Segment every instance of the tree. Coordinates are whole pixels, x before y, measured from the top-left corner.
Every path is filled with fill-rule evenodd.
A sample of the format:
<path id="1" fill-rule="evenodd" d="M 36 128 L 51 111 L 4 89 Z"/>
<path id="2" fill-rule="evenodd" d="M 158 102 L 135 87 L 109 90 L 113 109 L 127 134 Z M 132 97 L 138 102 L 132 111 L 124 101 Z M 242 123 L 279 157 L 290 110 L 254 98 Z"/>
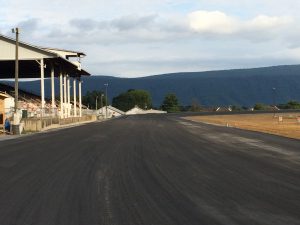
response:
<path id="1" fill-rule="evenodd" d="M 241 106 L 237 105 L 232 105 L 231 108 L 232 111 L 242 111 L 243 109 Z"/>
<path id="2" fill-rule="evenodd" d="M 180 110 L 179 103 L 177 97 L 174 93 L 170 93 L 166 95 L 164 99 L 163 103 L 161 107 L 162 109 L 168 112 L 178 112 Z"/>
<path id="3" fill-rule="evenodd" d="M 106 100 L 106 99 L 105 95 L 103 91 L 97 91 L 95 90 L 91 92 L 88 91 L 84 97 L 83 95 L 82 102 L 82 103 L 92 109 L 96 109 L 96 99 L 97 101 L 97 109 L 101 108 L 101 94 L 102 96 L 102 106 L 105 106 Z"/>
<path id="4" fill-rule="evenodd" d="M 256 103 L 254 106 L 254 110 L 266 110 L 267 108 L 267 106 L 261 103 Z"/>
<path id="5" fill-rule="evenodd" d="M 285 104 L 281 104 L 280 103 L 279 108 L 284 109 L 300 109 L 300 103 L 296 101 L 289 101 L 289 102 Z"/>
<path id="6" fill-rule="evenodd" d="M 127 111 L 131 109 L 136 106 L 137 106 L 143 109 L 148 109 L 152 107 L 152 102 L 151 98 L 150 93 L 144 90 L 137 90 L 131 89 L 126 92 L 119 95 L 113 98 L 112 105 L 117 108 L 124 111 Z"/>
<path id="7" fill-rule="evenodd" d="M 196 98 L 193 98 L 191 104 L 190 110 L 193 112 L 197 112 L 201 111 L 202 108 L 199 102 Z"/>

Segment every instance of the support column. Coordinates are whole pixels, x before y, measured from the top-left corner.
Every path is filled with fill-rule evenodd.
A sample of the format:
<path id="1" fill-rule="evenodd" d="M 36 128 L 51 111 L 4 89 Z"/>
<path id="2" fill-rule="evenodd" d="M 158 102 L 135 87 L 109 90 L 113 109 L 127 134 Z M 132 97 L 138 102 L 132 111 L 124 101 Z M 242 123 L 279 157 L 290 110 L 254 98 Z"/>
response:
<path id="1" fill-rule="evenodd" d="M 44 82 L 44 59 L 41 59 L 40 62 L 40 67 L 41 83 L 41 101 L 42 115 L 44 114 L 45 104 L 45 97 Z"/>
<path id="2" fill-rule="evenodd" d="M 62 119 L 64 114 L 63 107 L 63 79 L 62 72 L 60 72 L 60 116 Z"/>
<path id="3" fill-rule="evenodd" d="M 67 80 L 67 87 L 68 91 L 67 89 L 68 95 L 67 93 L 68 100 L 67 98 L 68 103 L 67 104 L 68 112 L 68 116 L 69 118 L 71 114 L 71 110 L 70 97 L 70 87 L 71 89 L 70 84 L 70 77 L 68 77 Z"/>
<path id="4" fill-rule="evenodd" d="M 79 81 L 79 117 L 82 117 L 82 81 Z"/>
<path id="5" fill-rule="evenodd" d="M 66 113 L 67 107 L 66 109 L 67 97 L 67 87 L 66 76 L 64 73 L 64 86 L 63 84 L 64 88 L 64 97 L 63 106 L 64 118 L 66 118 L 67 112 Z"/>
<path id="6" fill-rule="evenodd" d="M 19 28 L 15 28 L 14 30 L 13 28 L 13 33 L 17 34 L 16 35 L 16 40 L 15 57 L 15 97 L 14 102 L 15 100 L 14 117 L 14 125 L 18 125 L 19 123 L 19 119 L 17 115 L 18 113 L 18 105 L 19 87 Z"/>
<path id="7" fill-rule="evenodd" d="M 77 117 L 77 107 L 76 92 L 76 79 L 73 79 L 73 94 L 74 100 L 73 98 L 74 104 L 74 108 L 73 106 L 74 110 L 74 117 Z"/>
<path id="8" fill-rule="evenodd" d="M 55 101 L 55 89 L 54 74 L 54 68 L 52 64 L 51 66 L 51 89 L 52 105 L 51 104 L 52 111 L 52 115 L 54 115 L 55 110 L 56 106 Z"/>

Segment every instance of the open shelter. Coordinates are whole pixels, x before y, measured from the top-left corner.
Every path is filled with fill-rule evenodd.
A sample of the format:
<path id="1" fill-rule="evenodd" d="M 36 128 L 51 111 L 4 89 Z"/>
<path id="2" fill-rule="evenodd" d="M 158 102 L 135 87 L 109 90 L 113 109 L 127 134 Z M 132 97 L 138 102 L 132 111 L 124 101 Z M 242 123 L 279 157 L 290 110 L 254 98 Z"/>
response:
<path id="1" fill-rule="evenodd" d="M 90 74 L 81 68 L 80 58 L 85 56 L 85 53 L 51 48 L 43 48 L 19 41 L 19 78 L 23 78 L 40 79 L 41 91 L 41 106 L 42 110 L 45 110 L 45 85 L 44 78 L 51 78 L 51 108 L 53 113 L 56 109 L 55 98 L 55 85 L 54 78 L 59 76 L 60 84 L 59 88 L 60 92 L 60 114 L 62 118 L 70 117 L 73 110 L 73 116 L 83 116 L 82 115 L 82 101 L 81 103 L 82 95 L 82 85 L 81 76 L 89 76 Z M 12 38 L 0 35 L 0 79 L 15 79 L 15 55 L 16 41 Z M 77 93 L 76 94 L 77 86 L 78 81 L 79 109 L 79 115 L 77 113 L 76 105 Z M 70 83 L 72 78 L 73 82 L 73 100 L 74 104 L 72 110 L 71 101 L 71 88 Z M 71 61 L 70 58 L 76 58 L 78 61 Z"/>

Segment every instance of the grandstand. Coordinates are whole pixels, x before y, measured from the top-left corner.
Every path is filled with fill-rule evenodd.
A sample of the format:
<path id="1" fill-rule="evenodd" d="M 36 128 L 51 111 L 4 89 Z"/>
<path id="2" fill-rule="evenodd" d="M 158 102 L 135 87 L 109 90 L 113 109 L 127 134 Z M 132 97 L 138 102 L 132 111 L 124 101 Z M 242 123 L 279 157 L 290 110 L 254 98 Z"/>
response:
<path id="1" fill-rule="evenodd" d="M 41 100 L 40 96 L 27 92 L 28 91 L 19 90 L 19 99 L 18 103 L 20 111 L 21 110 L 25 112 L 24 116 L 29 117 L 39 116 L 42 107 Z M 14 96 L 14 88 L 9 85 L 4 83 L 0 83 L 0 92 L 6 94 L 10 96 Z M 50 114 L 51 108 L 51 103 L 49 99 L 45 99 L 46 102 L 45 107 L 45 112 L 49 112 Z M 7 115 L 7 117 L 10 117 L 14 109 L 10 105 L 10 108 L 5 107 L 5 112 Z M 57 107 L 59 103 L 60 102 L 56 101 L 56 109 Z"/>

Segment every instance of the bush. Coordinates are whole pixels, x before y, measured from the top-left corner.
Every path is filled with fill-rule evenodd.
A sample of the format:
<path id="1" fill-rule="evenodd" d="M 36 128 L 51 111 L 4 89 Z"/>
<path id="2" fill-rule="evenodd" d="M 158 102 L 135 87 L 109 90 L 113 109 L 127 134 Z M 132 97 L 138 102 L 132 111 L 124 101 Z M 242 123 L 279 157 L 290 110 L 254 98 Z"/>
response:
<path id="1" fill-rule="evenodd" d="M 170 93 L 166 95 L 164 99 L 163 103 L 161 107 L 164 111 L 171 112 L 176 112 L 180 111 L 179 103 L 177 97 L 174 93 Z"/>
<path id="2" fill-rule="evenodd" d="M 279 105 L 279 108 L 284 109 L 300 109 L 300 103 L 296 101 L 289 101 L 288 103 Z"/>
<path id="3" fill-rule="evenodd" d="M 254 110 L 266 110 L 267 108 L 268 107 L 264 104 L 260 103 L 256 103 L 254 106 Z"/>
<path id="4" fill-rule="evenodd" d="M 152 102 L 151 98 L 150 93 L 144 90 L 135 90 L 131 89 L 126 92 L 119 95 L 113 98 L 112 105 L 117 108 L 124 111 L 127 111 L 131 109 L 136 106 L 137 106 L 143 109 L 148 109 L 152 107 Z"/>

